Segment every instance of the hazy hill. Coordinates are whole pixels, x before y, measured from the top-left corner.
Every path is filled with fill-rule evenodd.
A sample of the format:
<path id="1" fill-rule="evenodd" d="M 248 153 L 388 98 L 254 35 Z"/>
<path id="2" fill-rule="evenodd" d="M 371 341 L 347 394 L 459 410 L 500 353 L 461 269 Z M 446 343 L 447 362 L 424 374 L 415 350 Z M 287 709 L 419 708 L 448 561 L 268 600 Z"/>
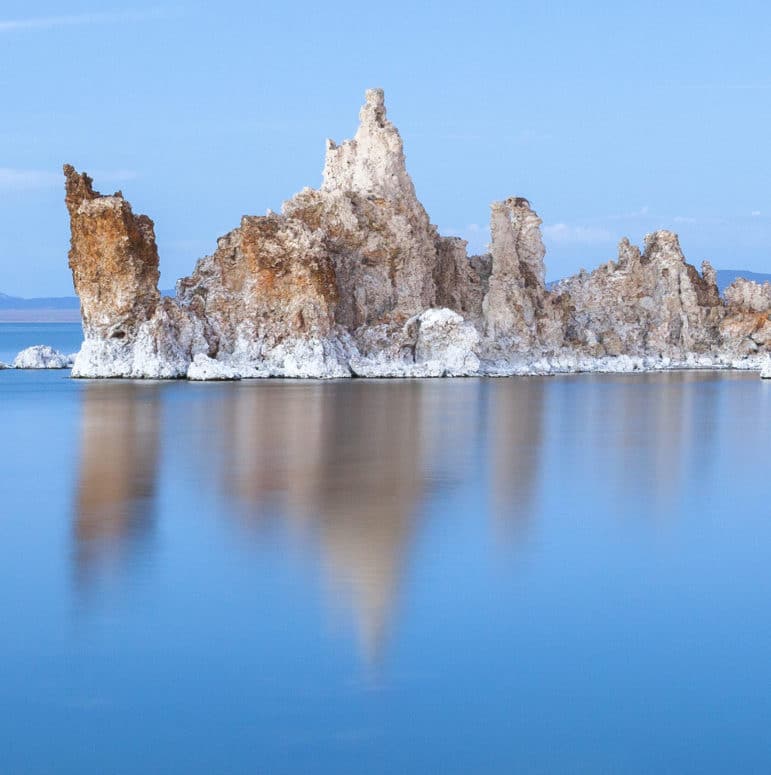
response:
<path id="1" fill-rule="evenodd" d="M 771 282 L 771 273 L 757 273 L 744 270 L 723 269 L 717 271 L 717 281 L 721 294 L 736 278 L 741 277 L 758 283 Z"/>
<path id="2" fill-rule="evenodd" d="M 10 296 L 0 293 L 0 322 L 80 322 L 80 307 L 78 297 L 53 297 L 28 299 Z"/>
<path id="3" fill-rule="evenodd" d="M 15 297 L 0 293 L 0 322 L 80 322 L 80 305 L 76 296 L 27 298 Z M 175 295 L 173 290 L 162 291 L 162 295 Z"/>

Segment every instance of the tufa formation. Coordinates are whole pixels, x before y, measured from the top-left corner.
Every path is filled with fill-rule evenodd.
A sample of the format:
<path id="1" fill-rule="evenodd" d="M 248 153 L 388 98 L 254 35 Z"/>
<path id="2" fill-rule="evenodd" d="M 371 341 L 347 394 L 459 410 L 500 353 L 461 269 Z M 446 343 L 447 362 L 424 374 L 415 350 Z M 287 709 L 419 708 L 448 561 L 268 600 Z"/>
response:
<path id="1" fill-rule="evenodd" d="M 541 221 L 525 198 L 515 197 L 492 204 L 490 254 L 468 257 L 465 240 L 440 235 L 418 199 L 406 167 L 401 136 L 387 117 L 382 89 L 368 90 L 355 137 L 338 145 L 328 140 L 321 188 L 303 190 L 283 205 L 281 214 L 243 217 L 239 226 L 218 240 L 215 252 L 199 260 L 191 275 L 178 281 L 175 298 L 163 298 L 158 290 L 159 260 L 151 218 L 135 214 L 120 192 L 106 197 L 94 191 L 90 177 L 65 164 L 66 201 L 71 223 L 70 269 L 81 304 L 85 341 L 74 362 L 74 377 L 229 379 L 263 377 L 410 377 L 519 374 L 710 367 L 761 369 L 768 361 L 771 344 L 771 287 L 739 279 L 720 297 L 713 268 L 705 262 L 700 273 L 685 260 L 676 235 L 664 230 L 647 236 L 643 252 L 622 239 L 617 260 L 546 287 Z"/>

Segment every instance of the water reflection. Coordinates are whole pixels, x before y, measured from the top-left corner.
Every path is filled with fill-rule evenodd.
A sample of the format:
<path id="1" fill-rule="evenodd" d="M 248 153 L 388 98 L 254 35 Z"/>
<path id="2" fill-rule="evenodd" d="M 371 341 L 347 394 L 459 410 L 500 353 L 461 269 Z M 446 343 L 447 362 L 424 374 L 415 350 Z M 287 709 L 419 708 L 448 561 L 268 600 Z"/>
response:
<path id="1" fill-rule="evenodd" d="M 153 561 L 135 550 L 146 545 L 160 520 L 176 516 L 157 507 L 162 446 L 164 451 L 163 484 L 172 492 L 194 493 L 195 508 L 214 526 L 237 526 L 240 533 L 283 550 L 296 543 L 309 546 L 319 561 L 333 610 L 341 606 L 353 616 L 363 654 L 376 661 L 393 628 L 405 580 L 410 578 L 419 538 L 450 518 L 490 527 L 496 540 L 512 545 L 533 532 L 553 496 L 563 509 L 587 482 L 604 481 L 619 507 L 654 516 L 676 513 L 684 476 L 707 476 L 720 436 L 713 419 L 719 394 L 704 375 L 672 374 L 649 376 L 492 380 L 309 383 L 276 381 L 227 385 L 93 383 L 83 389 L 80 471 L 75 498 L 75 576 L 82 587 L 100 583 L 114 567 L 130 567 L 136 558 Z M 286 529 L 277 543 L 275 527 Z"/>
<path id="2" fill-rule="evenodd" d="M 490 384 L 486 415 L 484 421 L 487 428 L 485 436 L 489 441 L 489 491 L 491 499 L 491 509 L 496 537 L 509 544 L 523 538 L 536 513 L 545 418 L 544 412 L 551 380 L 543 378 L 520 378 L 511 386 L 508 380 L 497 380 Z"/>
<path id="3" fill-rule="evenodd" d="M 75 498 L 75 572 L 78 585 L 84 589 L 117 566 L 130 564 L 134 551 L 140 549 L 151 536 L 156 521 L 155 498 L 159 456 L 159 437 L 161 425 L 159 386 L 127 383 L 89 383 L 84 389 L 82 408 L 80 465 Z"/>
<path id="4" fill-rule="evenodd" d="M 554 391 L 549 414 L 553 424 L 551 434 L 556 466 L 564 472 L 566 484 L 578 490 L 582 482 L 603 481 L 619 506 L 619 514 L 637 510 L 651 518 L 666 518 L 678 512 L 685 478 L 696 475 L 706 479 L 715 460 L 717 443 L 716 402 L 721 381 L 729 377 L 703 372 L 672 372 L 659 374 L 623 375 L 591 375 L 566 378 L 564 388 Z"/>
<path id="5" fill-rule="evenodd" d="M 218 402 L 217 446 L 222 452 L 220 485 L 224 494 L 241 502 L 235 512 L 241 520 L 258 525 L 269 515 L 277 514 L 295 528 L 295 533 L 315 543 L 335 602 L 347 601 L 354 610 L 362 649 L 373 659 L 381 650 L 396 602 L 403 565 L 422 513 L 420 505 L 429 484 L 424 459 L 427 434 L 422 419 L 425 408 L 425 386 L 419 383 L 378 383 L 364 385 L 359 383 L 302 385 L 292 384 L 239 386 L 226 400 Z"/>

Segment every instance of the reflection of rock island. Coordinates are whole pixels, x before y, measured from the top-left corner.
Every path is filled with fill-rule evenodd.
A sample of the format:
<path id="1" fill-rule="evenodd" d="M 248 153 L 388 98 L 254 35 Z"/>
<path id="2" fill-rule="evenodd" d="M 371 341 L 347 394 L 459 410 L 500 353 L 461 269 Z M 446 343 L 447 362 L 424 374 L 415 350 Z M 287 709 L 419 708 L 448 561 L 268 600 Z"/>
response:
<path id="1" fill-rule="evenodd" d="M 544 387 L 539 380 L 508 384 L 501 382 L 357 382 L 335 384 L 274 384 L 236 387 L 218 404 L 211 430 L 222 453 L 221 489 L 241 500 L 240 517 L 258 528 L 272 515 L 278 514 L 317 545 L 336 600 L 348 598 L 355 610 L 362 647 L 371 659 L 381 651 L 392 618 L 402 576 L 407 571 L 410 549 L 435 495 L 438 518 L 447 517 L 443 500 L 484 474 L 482 464 L 491 466 L 492 502 L 474 505 L 482 521 L 489 509 L 497 530 L 517 535 L 528 525 L 536 502 Z"/>
<path id="2" fill-rule="evenodd" d="M 159 440 L 184 423 L 188 444 L 167 456 L 163 475 L 177 478 L 170 487 L 189 487 L 194 480 L 197 494 L 262 540 L 269 524 L 286 526 L 291 537 L 317 550 L 334 602 L 349 607 L 356 619 L 362 648 L 369 659 L 376 659 L 388 638 L 401 588 L 411 577 L 411 564 L 429 556 L 434 548 L 417 542 L 430 517 L 438 531 L 451 521 L 470 518 L 489 525 L 496 539 L 517 542 L 538 528 L 547 485 L 568 491 L 596 478 L 596 466 L 608 469 L 607 480 L 620 483 L 620 490 L 602 494 L 617 499 L 624 512 L 655 500 L 658 513 L 676 511 L 680 483 L 685 476 L 708 475 L 709 448 L 719 443 L 719 431 L 703 421 L 712 411 L 713 394 L 693 392 L 692 385 L 708 377 L 691 374 L 651 375 L 619 390 L 613 383 L 629 378 L 430 381 L 246 383 L 200 388 L 178 386 L 186 400 L 160 403 L 163 386 L 130 384 L 92 384 L 83 391 L 82 451 L 74 530 L 78 580 L 98 582 L 113 565 L 133 562 L 132 548 L 151 534 L 157 519 L 154 501 L 159 460 Z M 560 477 L 545 477 L 543 472 L 556 470 Z"/>
<path id="3" fill-rule="evenodd" d="M 420 502 L 429 486 L 423 467 L 425 440 L 421 423 L 423 398 L 420 383 L 355 383 L 336 385 L 278 385 L 256 390 L 244 386 L 232 392 L 229 399 L 220 403 L 221 416 L 215 423 L 221 434 L 223 491 L 234 494 L 247 505 L 248 519 L 260 519 L 261 513 L 276 509 L 317 544 L 336 597 L 348 597 L 356 612 L 362 646 L 369 655 L 377 654 L 388 628 L 404 560 L 415 531 Z"/>
<path id="4" fill-rule="evenodd" d="M 131 549 L 135 544 L 145 541 L 151 533 L 155 520 L 154 502 L 158 462 L 158 442 L 161 422 L 160 399 L 157 386 L 126 383 L 118 385 L 90 384 L 84 390 L 81 438 L 80 471 L 76 501 L 75 524 L 77 576 L 81 583 L 88 583 L 97 572 L 108 572 L 113 565 L 128 562 Z"/>
<path id="5" fill-rule="evenodd" d="M 260 535 L 267 520 L 279 519 L 295 536 L 317 548 L 333 600 L 353 610 L 363 651 L 374 660 L 386 642 L 409 552 L 433 497 L 446 498 L 481 474 L 481 460 L 492 469 L 493 503 L 479 505 L 479 517 L 489 508 L 497 520 L 529 522 L 537 476 L 542 400 L 541 382 L 517 382 L 507 391 L 503 382 L 357 382 L 241 384 L 204 394 L 182 408 L 169 401 L 161 413 L 159 387 L 133 383 L 88 385 L 84 393 L 81 462 L 75 528 L 78 575 L 82 580 L 131 556 L 131 546 L 148 536 L 155 523 L 154 497 L 161 438 L 184 410 L 192 442 L 174 455 L 183 465 L 195 465 L 200 489 L 214 488 L 225 501 L 226 512 Z"/>

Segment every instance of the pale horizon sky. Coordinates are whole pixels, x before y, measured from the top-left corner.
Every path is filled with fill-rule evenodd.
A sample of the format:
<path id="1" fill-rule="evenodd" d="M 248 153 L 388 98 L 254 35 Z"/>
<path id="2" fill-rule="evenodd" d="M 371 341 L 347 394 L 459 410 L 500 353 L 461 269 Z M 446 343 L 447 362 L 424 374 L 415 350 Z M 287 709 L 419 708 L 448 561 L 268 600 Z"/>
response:
<path id="1" fill-rule="evenodd" d="M 274 210 L 303 186 L 320 184 L 325 138 L 341 141 L 354 133 L 365 88 L 383 86 L 390 118 L 399 127 L 419 197 L 442 233 L 465 236 L 473 253 L 485 249 L 490 202 L 513 195 L 526 196 L 543 219 L 549 279 L 615 259 L 617 240 L 626 235 L 639 245 L 646 233 L 662 227 L 678 231 L 687 259 L 698 267 L 705 258 L 718 268 L 771 271 L 771 162 L 766 148 L 771 131 L 771 10 L 761 2 L 590 3 L 450 2 L 363 4 L 359 2 L 270 4 L 241 2 L 134 2 L 129 5 L 4 0 L 0 14 L 0 77 L 4 116 L 0 126 L 0 292 L 21 296 L 70 295 L 73 290 L 66 257 L 70 241 L 60 165 L 66 161 L 89 173 L 103 194 L 121 189 L 134 208 L 154 219 L 161 260 L 161 286 L 168 289 L 246 215 Z"/>

